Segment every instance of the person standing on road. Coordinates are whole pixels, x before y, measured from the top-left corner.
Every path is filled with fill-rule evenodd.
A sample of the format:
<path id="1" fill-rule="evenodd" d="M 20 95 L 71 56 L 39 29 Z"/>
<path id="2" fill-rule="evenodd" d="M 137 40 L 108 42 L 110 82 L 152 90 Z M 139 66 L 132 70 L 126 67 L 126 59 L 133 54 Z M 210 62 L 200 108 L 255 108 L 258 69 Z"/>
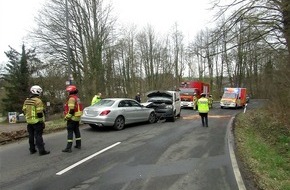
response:
<path id="1" fill-rule="evenodd" d="M 67 101 L 65 104 L 64 109 L 64 113 L 65 119 L 67 122 L 67 144 L 66 148 L 61 151 L 64 152 L 69 152 L 67 153 L 73 152 L 71 148 L 73 143 L 73 135 L 75 135 L 75 137 L 76 143 L 75 148 L 81 149 L 81 136 L 80 132 L 79 127 L 80 118 L 82 114 L 83 107 L 81 103 L 80 98 L 77 96 L 78 90 L 75 85 L 71 85 L 67 86 L 66 90 L 69 94 Z"/>
<path id="2" fill-rule="evenodd" d="M 102 94 L 99 92 L 98 94 L 94 96 L 91 102 L 91 105 L 93 105 L 99 102 L 101 99 Z"/>
<path id="3" fill-rule="evenodd" d="M 199 115 L 201 116 L 202 124 L 203 127 L 208 127 L 208 118 L 209 106 L 209 102 L 204 93 L 203 94 L 202 92 L 201 97 L 197 102 Z"/>
<path id="4" fill-rule="evenodd" d="M 27 124 L 27 129 L 29 136 L 29 149 L 31 154 L 33 154 L 37 152 L 37 151 L 35 147 L 35 144 L 37 148 L 40 156 L 49 154 L 51 152 L 45 150 L 44 145 L 42 134 L 45 127 L 44 109 L 44 105 L 41 99 L 40 100 L 40 95 L 43 91 L 41 87 L 37 85 L 35 85 L 30 88 L 31 96 L 25 100 L 23 105 L 22 110 L 25 116 Z"/>
<path id="5" fill-rule="evenodd" d="M 209 108 L 213 108 L 213 100 L 212 95 L 209 95 L 208 102 L 209 100 Z"/>
<path id="6" fill-rule="evenodd" d="M 141 99 L 139 91 L 135 97 L 135 100 L 140 103 L 141 103 Z"/>
<path id="7" fill-rule="evenodd" d="M 193 98 L 193 109 L 196 110 L 197 110 L 198 105 L 197 104 L 198 99 L 196 93 L 194 93 Z"/>

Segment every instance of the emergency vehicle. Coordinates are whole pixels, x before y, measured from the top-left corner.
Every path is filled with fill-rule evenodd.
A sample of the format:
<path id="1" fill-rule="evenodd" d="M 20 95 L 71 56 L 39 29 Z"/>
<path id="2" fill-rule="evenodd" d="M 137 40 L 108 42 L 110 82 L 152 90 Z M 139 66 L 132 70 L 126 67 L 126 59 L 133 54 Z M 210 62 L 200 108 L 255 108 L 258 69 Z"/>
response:
<path id="1" fill-rule="evenodd" d="M 206 97 L 208 97 L 210 88 L 208 83 L 205 83 L 201 81 L 187 81 L 185 82 L 181 82 L 180 88 L 179 88 L 181 100 L 181 107 L 184 108 L 191 107 L 189 108 L 194 108 L 195 106 L 193 101 L 194 93 L 198 99 L 199 98 L 200 98 L 201 93 L 207 94 L 206 95 Z"/>
<path id="2" fill-rule="evenodd" d="M 246 92 L 246 88 L 230 88 L 226 87 L 228 88 L 224 88 L 224 92 L 222 97 L 220 101 L 220 107 L 223 108 L 228 108 L 226 107 L 233 108 L 244 107 L 246 104 L 246 96 L 247 96 Z"/>

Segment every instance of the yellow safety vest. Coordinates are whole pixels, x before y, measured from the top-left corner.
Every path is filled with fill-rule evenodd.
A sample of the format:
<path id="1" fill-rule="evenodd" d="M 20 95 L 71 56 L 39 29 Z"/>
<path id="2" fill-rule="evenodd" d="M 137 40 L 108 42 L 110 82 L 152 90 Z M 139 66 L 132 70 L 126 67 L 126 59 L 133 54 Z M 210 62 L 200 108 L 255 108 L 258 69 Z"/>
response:
<path id="1" fill-rule="evenodd" d="M 197 103 L 198 107 L 199 114 L 200 113 L 208 113 L 209 111 L 209 107 L 208 103 L 209 103 L 207 98 L 203 98 L 203 97 L 199 99 Z"/>
<path id="2" fill-rule="evenodd" d="M 24 102 L 22 109 L 25 115 L 27 123 L 29 124 L 33 124 L 37 123 L 41 121 L 43 122 L 45 121 L 44 114 L 44 105 L 41 99 L 37 97 L 33 97 L 31 98 L 27 98 Z M 38 118 L 37 113 L 42 113 L 43 115 L 43 117 L 42 118 Z"/>
<path id="3" fill-rule="evenodd" d="M 101 99 L 101 97 L 97 95 L 95 95 L 92 100 L 91 105 L 93 105 L 100 101 Z"/>

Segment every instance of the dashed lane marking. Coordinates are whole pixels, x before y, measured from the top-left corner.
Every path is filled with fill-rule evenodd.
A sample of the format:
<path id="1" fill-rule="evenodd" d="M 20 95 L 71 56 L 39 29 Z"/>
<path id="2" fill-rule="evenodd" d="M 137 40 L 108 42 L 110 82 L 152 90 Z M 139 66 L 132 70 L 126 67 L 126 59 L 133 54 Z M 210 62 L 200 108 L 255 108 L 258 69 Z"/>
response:
<path id="1" fill-rule="evenodd" d="M 85 158 L 70 166 L 64 169 L 57 173 L 55 174 L 57 175 L 61 175 L 74 168 L 75 167 L 76 167 L 81 164 L 98 155 L 116 146 L 120 144 L 122 142 L 118 142 L 114 144 L 101 150 L 102 151 L 99 151 Z"/>

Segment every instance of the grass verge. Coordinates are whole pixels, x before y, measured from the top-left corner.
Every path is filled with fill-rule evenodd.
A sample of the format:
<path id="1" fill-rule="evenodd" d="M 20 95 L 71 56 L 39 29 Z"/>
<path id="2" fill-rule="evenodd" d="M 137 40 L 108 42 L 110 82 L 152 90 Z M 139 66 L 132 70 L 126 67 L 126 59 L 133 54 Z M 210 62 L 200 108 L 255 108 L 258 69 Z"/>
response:
<path id="1" fill-rule="evenodd" d="M 25 123 L 22 124 L 25 126 L 21 126 L 24 128 L 15 131 L 5 132 L 0 132 L 0 145 L 3 144 L 5 144 L 19 140 L 28 136 L 28 133 L 26 127 L 27 124 Z M 65 121 L 62 119 L 56 119 L 52 120 L 45 122 L 45 125 L 44 134 L 53 133 L 51 132 L 60 131 L 66 129 L 66 121 Z"/>
<path id="2" fill-rule="evenodd" d="M 290 190 L 290 153 L 289 149 L 290 139 L 290 134 L 289 129 L 270 115 L 270 113 L 262 109 L 250 111 L 244 114 L 241 114 L 236 117 L 234 131 L 236 146 L 237 157 L 239 158 L 244 168 L 243 170 L 247 172 L 242 175 L 245 177 L 253 179 L 257 189 L 272 190 Z"/>

